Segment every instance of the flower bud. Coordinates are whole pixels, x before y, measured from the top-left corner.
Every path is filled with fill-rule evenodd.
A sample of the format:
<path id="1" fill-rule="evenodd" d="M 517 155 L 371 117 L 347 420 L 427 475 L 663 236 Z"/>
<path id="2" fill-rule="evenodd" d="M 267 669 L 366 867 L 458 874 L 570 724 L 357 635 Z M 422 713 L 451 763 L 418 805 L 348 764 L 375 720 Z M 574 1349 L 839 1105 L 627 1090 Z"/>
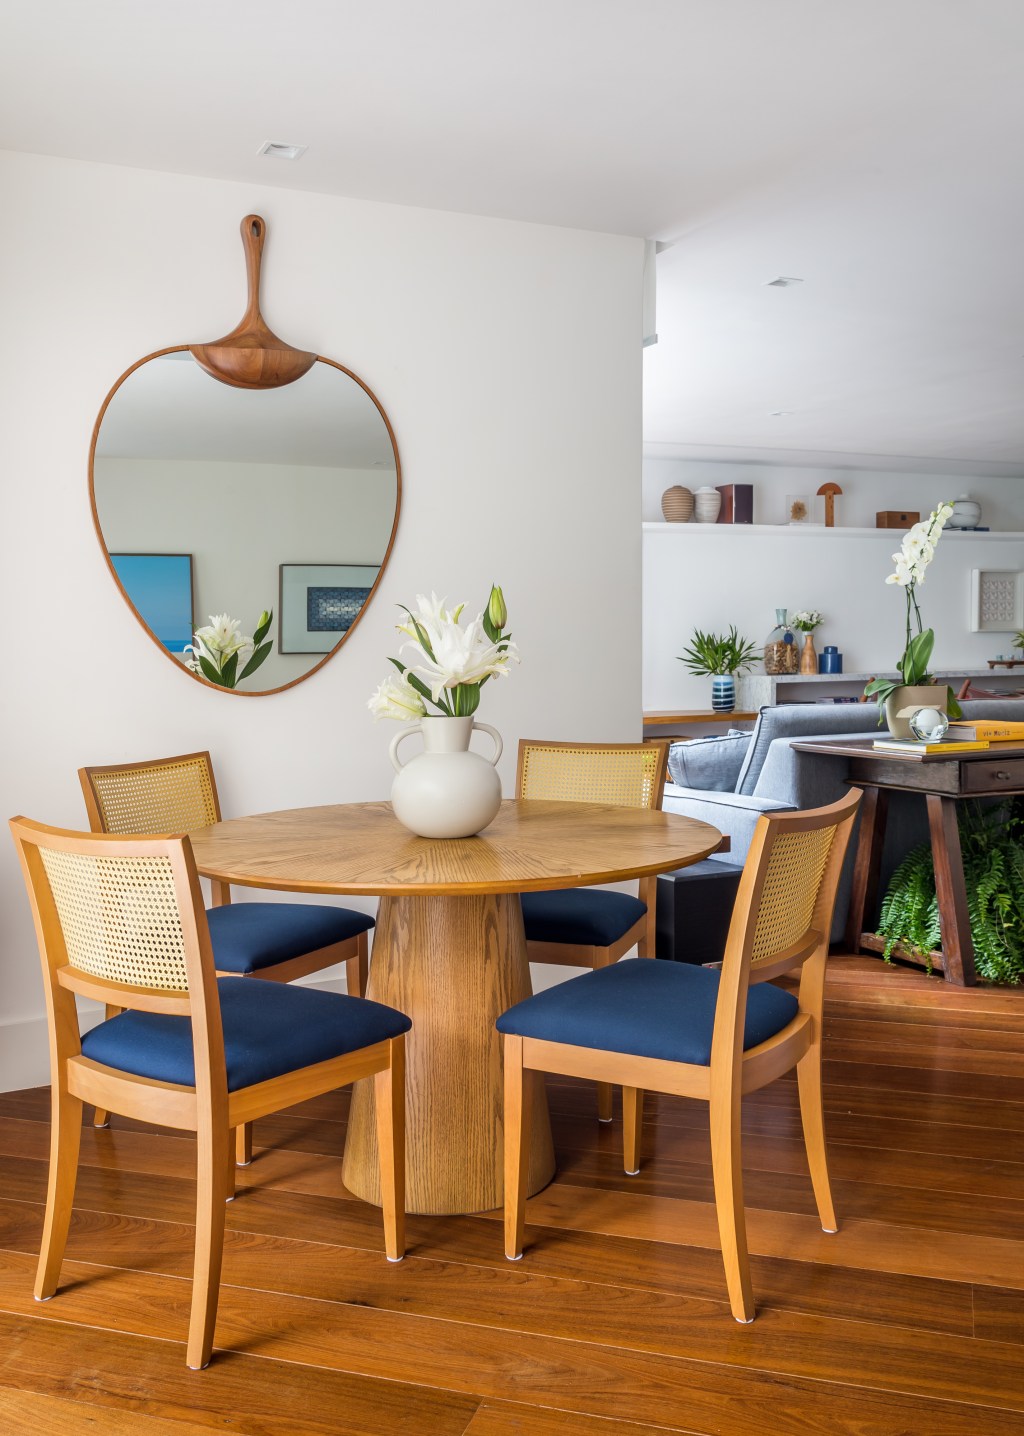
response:
<path id="1" fill-rule="evenodd" d="M 501 588 L 497 586 L 492 586 L 487 611 L 490 622 L 499 633 L 504 630 L 508 615 Z"/>

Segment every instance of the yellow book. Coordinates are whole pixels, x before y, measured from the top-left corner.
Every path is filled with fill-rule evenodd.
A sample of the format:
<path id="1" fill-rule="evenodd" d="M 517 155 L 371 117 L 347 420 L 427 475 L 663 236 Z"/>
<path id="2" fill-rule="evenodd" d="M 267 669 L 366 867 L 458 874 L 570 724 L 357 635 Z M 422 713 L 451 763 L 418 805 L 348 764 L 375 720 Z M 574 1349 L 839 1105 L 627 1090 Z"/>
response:
<path id="1" fill-rule="evenodd" d="M 977 719 L 951 722 L 948 730 L 950 738 L 959 741 L 967 740 L 1009 742 L 1016 741 L 1024 744 L 1024 722 Z"/>
<path id="2" fill-rule="evenodd" d="M 927 743 L 915 740 L 883 739 L 874 739 L 873 744 L 874 749 L 888 754 L 912 756 L 984 750 L 990 746 L 989 740 L 969 741 L 947 741 Z"/>

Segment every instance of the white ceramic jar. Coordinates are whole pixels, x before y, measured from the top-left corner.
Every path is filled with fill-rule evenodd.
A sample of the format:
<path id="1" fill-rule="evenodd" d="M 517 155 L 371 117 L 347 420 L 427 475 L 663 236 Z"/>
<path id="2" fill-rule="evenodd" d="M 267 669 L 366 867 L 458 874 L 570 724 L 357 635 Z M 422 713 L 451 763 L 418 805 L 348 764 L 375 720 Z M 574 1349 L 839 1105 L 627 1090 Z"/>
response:
<path id="1" fill-rule="evenodd" d="M 694 493 L 695 516 L 697 523 L 713 523 L 717 521 L 721 506 L 722 496 L 716 488 L 708 486 L 703 486 Z"/>
<path id="2" fill-rule="evenodd" d="M 953 513 L 948 521 L 948 528 L 976 528 L 980 522 L 981 514 L 981 505 L 976 501 L 972 500 L 966 495 L 960 495 L 953 504 Z"/>
<path id="3" fill-rule="evenodd" d="M 475 835 L 490 824 L 498 813 L 502 799 L 500 780 L 494 768 L 504 748 L 497 730 L 470 717 L 425 717 L 402 728 L 393 739 L 388 753 L 397 773 L 391 792 L 392 811 L 403 825 L 419 836 L 434 838 L 457 838 Z M 468 750 L 473 729 L 482 730 L 493 739 L 495 750 L 490 760 Z M 423 737 L 424 751 L 404 764 L 398 758 L 398 748 L 405 739 L 418 731 Z"/>

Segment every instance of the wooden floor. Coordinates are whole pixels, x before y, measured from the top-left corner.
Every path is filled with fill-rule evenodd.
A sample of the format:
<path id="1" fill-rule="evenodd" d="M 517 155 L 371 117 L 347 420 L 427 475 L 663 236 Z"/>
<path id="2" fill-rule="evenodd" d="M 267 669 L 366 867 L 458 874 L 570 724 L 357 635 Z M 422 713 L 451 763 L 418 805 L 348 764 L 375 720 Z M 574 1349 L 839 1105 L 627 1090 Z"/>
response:
<path id="1" fill-rule="evenodd" d="M 47 1093 L 37 1090 L 0 1096 L 0 1431 L 178 1436 L 216 1431 L 258 1436 L 381 1436 L 634 1436 L 664 1430 L 720 1436 L 1009 1436 L 1024 1428 L 1024 991 L 965 990 L 866 958 L 833 960 L 826 1031 L 828 1128 L 840 1234 L 825 1236 L 816 1223 L 800 1138 L 794 1082 L 785 1079 L 745 1102 L 745 1170 L 758 1320 L 744 1328 L 730 1318 L 716 1241 L 704 1107 L 683 1100 L 649 1098 L 648 1146 L 640 1176 L 622 1174 L 619 1125 L 597 1127 L 592 1090 L 561 1079 L 549 1086 L 560 1175 L 529 1207 L 528 1250 L 518 1266 L 504 1262 L 497 1216 L 410 1219 L 410 1256 L 398 1267 L 384 1261 L 380 1215 L 340 1188 L 346 1097 L 322 1098 L 256 1126 L 257 1156 L 231 1206 L 216 1355 L 206 1373 L 184 1368 L 193 1191 L 190 1141 L 115 1118 L 111 1131 L 87 1131 L 64 1288 L 51 1303 L 35 1304 L 30 1291 L 41 1226 L 47 1144 Z"/>

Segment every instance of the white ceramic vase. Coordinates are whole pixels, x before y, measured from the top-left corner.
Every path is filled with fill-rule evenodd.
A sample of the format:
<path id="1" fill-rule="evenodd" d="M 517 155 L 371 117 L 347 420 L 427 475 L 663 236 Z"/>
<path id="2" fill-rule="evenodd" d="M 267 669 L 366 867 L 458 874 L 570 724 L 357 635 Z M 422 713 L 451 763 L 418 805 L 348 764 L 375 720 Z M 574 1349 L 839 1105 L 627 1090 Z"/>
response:
<path id="1" fill-rule="evenodd" d="M 695 518 L 698 523 L 716 523 L 721 508 L 722 496 L 718 489 L 705 485 L 694 492 Z"/>
<path id="2" fill-rule="evenodd" d="M 425 717 L 402 728 L 393 739 L 388 753 L 397 773 L 391 792 L 392 809 L 400 822 L 417 835 L 432 838 L 459 838 L 475 835 L 490 824 L 497 814 L 502 800 L 500 780 L 494 768 L 504 748 L 497 730 L 470 717 Z M 495 752 L 490 760 L 468 750 L 473 729 L 485 731 L 494 741 Z M 398 756 L 399 745 L 413 733 L 421 733 L 425 750 L 403 765 Z"/>

